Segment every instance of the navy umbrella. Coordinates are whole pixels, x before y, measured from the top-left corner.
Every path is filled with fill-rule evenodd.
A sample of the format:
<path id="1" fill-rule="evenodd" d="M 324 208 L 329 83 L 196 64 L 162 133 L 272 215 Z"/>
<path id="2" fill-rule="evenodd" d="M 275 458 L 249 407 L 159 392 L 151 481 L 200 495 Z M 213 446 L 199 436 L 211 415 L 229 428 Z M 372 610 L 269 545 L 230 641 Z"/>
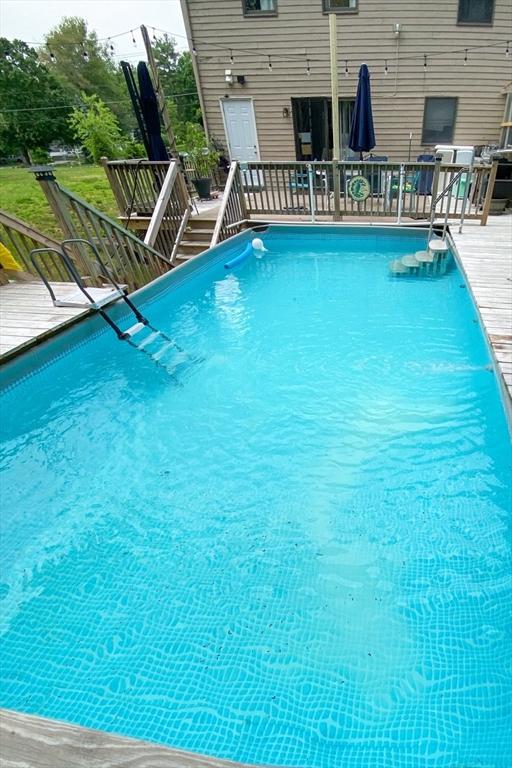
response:
<path id="1" fill-rule="evenodd" d="M 362 160 L 362 152 L 368 152 L 374 148 L 376 143 L 373 122 L 371 100 L 370 77 L 367 65 L 362 63 L 359 72 L 359 78 L 356 99 L 352 119 L 349 140 L 349 147 L 355 152 L 359 152 Z"/>
<path id="2" fill-rule="evenodd" d="M 160 116 L 159 112 L 157 99 L 147 66 L 145 62 L 139 62 L 137 69 L 141 109 L 146 129 L 148 140 L 148 156 L 149 160 L 158 161 L 164 161 L 169 159 L 167 151 L 161 136 Z"/>

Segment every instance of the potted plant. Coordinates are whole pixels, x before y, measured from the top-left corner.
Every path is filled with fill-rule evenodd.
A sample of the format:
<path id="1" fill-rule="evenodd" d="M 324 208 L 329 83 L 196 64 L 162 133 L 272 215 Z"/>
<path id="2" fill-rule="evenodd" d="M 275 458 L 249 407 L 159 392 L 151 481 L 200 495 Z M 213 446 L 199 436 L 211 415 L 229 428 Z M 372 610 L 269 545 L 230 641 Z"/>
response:
<path id="1" fill-rule="evenodd" d="M 191 178 L 200 199 L 208 199 L 210 195 L 213 170 L 217 167 L 220 154 L 210 142 L 209 144 L 203 131 L 198 125 L 188 124 L 185 133 L 183 144 L 183 148 L 187 155 L 188 163 L 192 168 Z"/>

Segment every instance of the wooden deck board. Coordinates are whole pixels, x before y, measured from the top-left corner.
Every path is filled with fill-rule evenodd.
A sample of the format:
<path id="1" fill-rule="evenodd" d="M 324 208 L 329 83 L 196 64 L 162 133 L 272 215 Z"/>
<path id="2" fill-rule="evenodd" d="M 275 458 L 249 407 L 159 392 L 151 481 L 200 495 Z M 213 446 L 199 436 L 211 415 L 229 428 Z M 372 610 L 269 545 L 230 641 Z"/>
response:
<path id="1" fill-rule="evenodd" d="M 40 282 L 28 282 L 26 283 L 11 283 L 0 287 L 0 357 L 3 361 L 49 336 L 87 314 L 89 310 L 77 309 L 66 307 L 54 307 L 46 287 Z M 51 283 L 58 297 L 77 289 L 74 283 Z"/>
<path id="2" fill-rule="evenodd" d="M 2 757 L 1 768 L 230 768 L 245 768 L 242 764 L 164 747 L 160 745 L 84 728 L 53 720 L 22 714 L 7 710 L 0 710 L 0 737 Z"/>
<path id="3" fill-rule="evenodd" d="M 491 216 L 484 228 L 478 222 L 470 221 L 465 223 L 462 234 L 458 234 L 458 228 L 454 223 L 452 235 L 462 267 L 486 332 L 501 376 L 505 384 L 505 388 L 512 401 L 512 215 Z"/>

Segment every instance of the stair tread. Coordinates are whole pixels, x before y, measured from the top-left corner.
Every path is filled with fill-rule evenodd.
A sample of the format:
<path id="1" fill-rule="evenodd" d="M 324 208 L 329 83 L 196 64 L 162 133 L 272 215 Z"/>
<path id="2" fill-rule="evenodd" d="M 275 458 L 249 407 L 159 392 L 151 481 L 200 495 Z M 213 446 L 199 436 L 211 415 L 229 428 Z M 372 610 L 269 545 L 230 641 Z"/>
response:
<path id="1" fill-rule="evenodd" d="M 199 247 L 205 250 L 209 247 L 209 243 L 202 241 L 197 241 L 189 240 L 182 238 L 180 242 L 180 247 L 184 246 L 187 247 Z"/>

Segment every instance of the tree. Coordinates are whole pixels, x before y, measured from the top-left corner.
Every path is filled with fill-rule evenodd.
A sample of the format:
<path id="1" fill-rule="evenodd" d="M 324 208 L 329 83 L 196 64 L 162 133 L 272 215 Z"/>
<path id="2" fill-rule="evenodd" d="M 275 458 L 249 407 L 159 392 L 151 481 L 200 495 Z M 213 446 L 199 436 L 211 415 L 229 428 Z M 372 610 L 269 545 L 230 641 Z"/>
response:
<path id="1" fill-rule="evenodd" d="M 69 122 L 74 135 L 80 142 L 88 154 L 97 163 L 103 155 L 111 159 L 122 158 L 125 141 L 117 120 L 112 111 L 95 95 L 88 96 L 82 92 L 83 107 L 73 109 Z"/>
<path id="2" fill-rule="evenodd" d="M 99 43 L 95 31 L 89 31 L 85 20 L 79 17 L 64 17 L 59 24 L 46 35 L 46 46 L 43 55 L 48 62 L 51 54 L 54 58 L 53 64 L 55 75 L 63 86 L 75 97 L 83 93 L 89 96 L 95 94 L 103 101 L 109 103 L 124 130 L 131 130 L 134 126 L 134 120 L 131 112 L 122 74 L 110 57 L 108 47 Z"/>
<path id="3" fill-rule="evenodd" d="M 30 151 L 38 147 L 47 149 L 52 141 L 69 141 L 71 137 L 68 122 L 71 107 L 66 107 L 69 103 L 69 96 L 46 66 L 38 58 L 37 51 L 18 39 L 11 41 L 0 37 L 0 46 L 3 56 L 0 60 L 0 100 L 1 110 L 0 131 L 0 155 L 21 153 L 27 162 L 30 162 Z M 52 105 L 56 109 L 49 109 Z"/>
<path id="4" fill-rule="evenodd" d="M 165 94 L 168 99 L 171 118 L 174 117 L 173 124 L 178 135 L 181 129 L 180 123 L 192 122 L 199 123 L 201 114 L 191 56 L 189 52 L 180 53 L 176 51 L 176 42 L 166 34 L 154 43 L 155 60 L 159 71 L 160 80 Z"/>

